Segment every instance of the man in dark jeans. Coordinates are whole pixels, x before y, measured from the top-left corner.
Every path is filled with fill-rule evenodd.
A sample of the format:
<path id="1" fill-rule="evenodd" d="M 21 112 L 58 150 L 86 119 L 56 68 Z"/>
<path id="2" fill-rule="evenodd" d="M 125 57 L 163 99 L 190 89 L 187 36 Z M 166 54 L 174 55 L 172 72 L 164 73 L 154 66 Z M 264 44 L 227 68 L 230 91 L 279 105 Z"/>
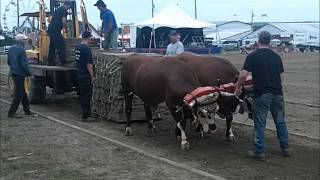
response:
<path id="1" fill-rule="evenodd" d="M 60 65 L 64 66 L 66 63 L 66 50 L 63 36 L 61 32 L 64 27 L 65 33 L 67 33 L 67 21 L 68 9 L 72 7 L 72 2 L 70 1 L 66 1 L 63 6 L 62 6 L 55 11 L 54 11 L 52 16 L 51 21 L 48 27 L 48 31 L 47 31 L 50 38 L 49 50 L 48 57 L 48 64 L 51 65 L 55 65 L 55 61 L 56 53 L 55 55 L 56 49 L 59 55 Z"/>
<path id="2" fill-rule="evenodd" d="M 259 34 L 258 45 L 258 49 L 252 53 L 248 55 L 244 64 L 243 69 L 240 74 L 239 80 L 237 84 L 236 95 L 240 95 L 243 84 L 249 72 L 252 72 L 254 93 L 253 115 L 254 125 L 254 151 L 249 151 L 248 156 L 258 160 L 265 160 L 265 133 L 267 114 L 270 111 L 275 123 L 278 137 L 283 156 L 287 157 L 290 156 L 289 147 L 288 132 L 285 120 L 284 105 L 282 86 L 282 77 L 284 70 L 281 57 L 269 48 L 272 35 L 268 32 L 264 31 Z"/>
<path id="3" fill-rule="evenodd" d="M 89 118 L 91 115 L 91 109 L 92 87 L 92 81 L 94 77 L 93 66 L 92 53 L 90 48 L 88 45 L 90 40 L 91 34 L 90 32 L 86 31 L 82 34 L 82 39 L 81 44 L 76 46 L 75 50 L 77 67 L 77 73 L 78 81 L 80 92 L 80 97 L 82 113 L 82 121 L 85 122 L 92 122 L 97 120 Z"/>
<path id="4" fill-rule="evenodd" d="M 31 76 L 31 74 L 28 68 L 27 61 L 26 53 L 23 47 L 23 41 L 25 36 L 21 34 L 17 34 L 15 38 L 15 43 L 8 51 L 8 64 L 10 68 L 10 72 L 15 86 L 14 98 L 8 113 L 8 117 L 13 118 L 19 118 L 23 117 L 17 114 L 16 113 L 20 103 L 21 102 L 23 106 L 23 109 L 26 115 L 32 115 L 31 111 L 30 111 L 28 98 L 25 89 L 24 84 L 26 75 L 27 76 Z"/>

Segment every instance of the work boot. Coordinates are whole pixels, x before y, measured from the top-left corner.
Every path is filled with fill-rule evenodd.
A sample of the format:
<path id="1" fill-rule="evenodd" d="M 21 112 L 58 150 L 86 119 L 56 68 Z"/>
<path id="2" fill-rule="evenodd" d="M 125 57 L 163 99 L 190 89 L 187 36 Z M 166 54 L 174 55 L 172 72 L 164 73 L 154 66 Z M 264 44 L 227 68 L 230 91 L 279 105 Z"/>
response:
<path id="1" fill-rule="evenodd" d="M 282 153 L 283 157 L 290 157 L 291 155 L 291 153 L 289 149 L 285 149 L 287 150 L 282 150 Z"/>
<path id="2" fill-rule="evenodd" d="M 93 122 L 97 122 L 97 119 L 95 118 L 89 117 L 85 117 L 84 119 L 83 117 L 81 121 L 84 122 L 89 122 L 89 123 Z"/>
<path id="3" fill-rule="evenodd" d="M 11 118 L 22 118 L 22 116 L 18 114 L 9 114 L 8 117 Z"/>
<path id="4" fill-rule="evenodd" d="M 266 160 L 266 157 L 264 153 L 258 154 L 257 154 L 253 151 L 248 151 L 247 153 L 247 157 L 255 160 L 264 161 Z"/>
<path id="5" fill-rule="evenodd" d="M 28 111 L 24 113 L 26 114 L 24 115 L 30 116 L 37 117 L 38 115 L 30 111 Z"/>

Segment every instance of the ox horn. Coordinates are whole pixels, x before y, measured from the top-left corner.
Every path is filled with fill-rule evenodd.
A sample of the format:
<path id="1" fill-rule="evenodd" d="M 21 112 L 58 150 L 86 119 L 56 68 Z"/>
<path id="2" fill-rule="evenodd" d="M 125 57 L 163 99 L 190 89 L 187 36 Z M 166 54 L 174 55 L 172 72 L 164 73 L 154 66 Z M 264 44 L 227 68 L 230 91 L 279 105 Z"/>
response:
<path id="1" fill-rule="evenodd" d="M 233 96 L 237 96 L 235 94 L 226 92 L 221 92 L 220 94 L 223 96 L 232 97 Z"/>
<path id="2" fill-rule="evenodd" d="M 219 93 L 223 96 L 228 97 L 236 97 L 239 102 L 242 103 L 243 101 L 243 100 L 239 98 L 239 97 L 232 93 L 224 92 Z"/>
<path id="3" fill-rule="evenodd" d="M 196 99 L 197 103 L 201 106 L 202 105 L 206 105 L 211 104 L 216 102 L 220 96 L 220 93 L 219 92 L 216 92 L 206 95 L 200 97 Z"/>

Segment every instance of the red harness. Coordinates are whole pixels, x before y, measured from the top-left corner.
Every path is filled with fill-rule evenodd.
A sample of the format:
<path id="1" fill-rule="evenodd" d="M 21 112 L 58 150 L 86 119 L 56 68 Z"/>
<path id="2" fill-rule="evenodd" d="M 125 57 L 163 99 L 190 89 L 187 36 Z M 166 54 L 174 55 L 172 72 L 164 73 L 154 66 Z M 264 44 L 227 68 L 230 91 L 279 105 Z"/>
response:
<path id="1" fill-rule="evenodd" d="M 199 87 L 194 90 L 189 94 L 188 94 L 184 97 L 184 101 L 188 104 L 189 104 L 194 100 L 195 100 L 200 97 L 214 93 L 219 92 L 223 92 L 234 93 L 236 89 L 236 84 L 234 83 L 230 83 L 222 85 L 219 87 L 213 87 L 209 86 L 205 87 Z M 252 85 L 253 81 L 252 80 L 252 76 L 248 76 L 244 84 L 244 86 L 248 86 Z"/>

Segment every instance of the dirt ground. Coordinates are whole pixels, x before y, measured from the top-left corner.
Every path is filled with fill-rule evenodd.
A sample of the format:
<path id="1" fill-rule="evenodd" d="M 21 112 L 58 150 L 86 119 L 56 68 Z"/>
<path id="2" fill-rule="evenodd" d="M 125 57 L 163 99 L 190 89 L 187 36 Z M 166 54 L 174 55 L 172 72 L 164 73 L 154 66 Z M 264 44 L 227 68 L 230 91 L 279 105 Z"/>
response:
<path id="1" fill-rule="evenodd" d="M 187 152 L 181 151 L 174 135 L 174 124 L 171 118 L 167 117 L 162 121 L 157 122 L 157 134 L 148 134 L 146 124 L 133 124 L 134 136 L 130 137 L 124 136 L 124 125 L 104 120 L 89 124 L 80 122 L 80 113 L 79 103 L 73 94 L 65 96 L 56 96 L 48 95 L 48 102 L 44 105 L 31 105 L 33 109 L 46 115 L 60 119 L 65 122 L 72 124 L 124 143 L 157 156 L 166 158 L 206 172 L 231 179 L 320 179 L 319 168 L 320 149 L 319 140 L 294 135 L 290 135 L 291 147 L 294 155 L 289 158 L 281 157 L 276 136 L 274 131 L 266 131 L 268 162 L 258 162 L 245 158 L 244 153 L 252 147 L 252 127 L 234 124 L 234 129 L 237 140 L 236 144 L 226 142 L 224 138 L 225 122 L 218 121 L 218 132 L 201 140 L 191 129 L 188 130 L 191 143 L 191 150 Z M 18 120 L 6 119 L 8 104 L 1 103 L 1 174 L 0 179 L 146 179 L 207 179 L 194 173 L 142 155 L 136 152 L 114 144 L 110 142 L 53 122 L 41 117 L 28 117 Z M 286 107 L 289 131 L 319 138 L 319 54 L 303 53 L 283 55 L 286 74 L 284 89 L 287 102 Z M 230 60 L 239 68 L 242 66 L 245 56 L 238 54 L 222 54 Z M 11 100 L 2 75 L 1 80 L 1 99 Z M 237 115 L 235 119 L 240 122 L 251 123 L 243 116 Z M 4 59 L 2 56 L 1 61 L 1 71 L 5 72 Z M 272 128 L 274 124 L 270 121 L 268 127 Z M 297 102 L 305 105 L 293 104 L 289 102 Z M 316 107 L 305 106 L 309 104 Z"/>

